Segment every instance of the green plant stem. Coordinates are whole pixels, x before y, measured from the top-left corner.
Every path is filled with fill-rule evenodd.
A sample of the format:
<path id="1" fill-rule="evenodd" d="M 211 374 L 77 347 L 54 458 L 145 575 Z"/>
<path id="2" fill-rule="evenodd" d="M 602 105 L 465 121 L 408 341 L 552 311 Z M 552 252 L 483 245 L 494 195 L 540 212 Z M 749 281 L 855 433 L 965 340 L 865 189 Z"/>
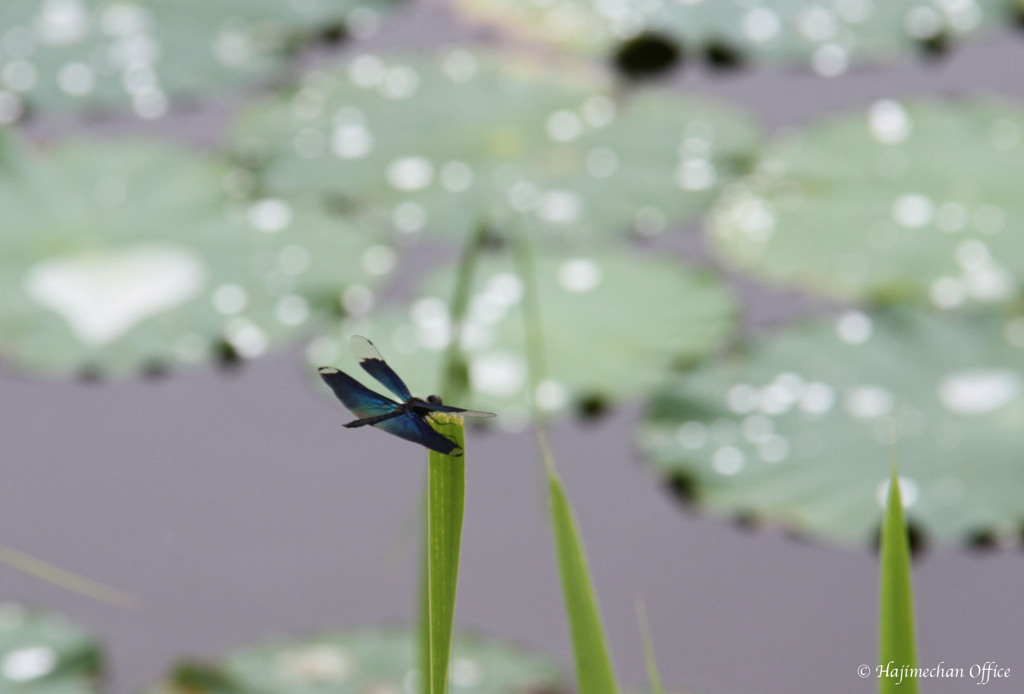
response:
<path id="1" fill-rule="evenodd" d="M 618 688 L 583 543 L 571 505 L 557 472 L 544 417 L 535 403 L 534 394 L 546 373 L 543 343 L 543 326 L 531 254 L 525 235 L 518 230 L 514 235 L 514 250 L 517 268 L 524 286 L 523 313 L 529 380 L 528 396 L 540 453 L 547 470 L 553 527 L 564 598 L 574 650 L 578 692 L 582 694 L 616 694 Z"/>
<path id="2" fill-rule="evenodd" d="M 524 287 L 522 306 L 529 386 L 527 390 L 527 397 L 539 450 L 549 476 L 555 474 L 554 456 L 547 430 L 547 416 L 536 406 L 535 394 L 540 383 L 546 378 L 547 366 L 544 350 L 543 328 L 539 298 L 536 289 L 537 284 L 531 252 L 525 235 L 520 231 L 512 235 L 516 269 Z"/>
<path id="3" fill-rule="evenodd" d="M 607 645 L 599 608 L 591 579 L 585 550 L 571 506 L 559 477 L 555 474 L 549 474 L 552 519 L 565 603 L 573 642 L 578 691 L 582 694 L 616 694 L 617 688 L 613 667 Z"/>
<path id="4" fill-rule="evenodd" d="M 461 349 L 461 341 L 462 331 L 472 293 L 472 288 L 479 256 L 484 248 L 488 232 L 488 226 L 480 223 L 469 237 L 463 247 L 458 267 L 455 286 L 450 303 L 451 337 L 444 357 L 442 385 L 440 393 L 444 401 L 453 402 L 460 400 L 468 390 L 468 377 Z"/>
<path id="5" fill-rule="evenodd" d="M 447 690 L 450 656 L 453 636 L 465 493 L 465 455 L 454 458 L 431 450 L 429 458 L 427 513 L 427 610 L 429 629 L 429 664 L 427 672 L 428 692 L 432 694 L 445 694 Z M 454 440 L 464 449 L 464 429 L 462 418 L 456 415 L 435 415 L 435 428 L 444 435 Z"/>
<path id="6" fill-rule="evenodd" d="M 126 607 L 134 607 L 138 602 L 136 597 L 48 563 L 38 558 L 9 547 L 0 546 L 0 562 L 40 579 L 76 593 L 110 604 Z"/>
<path id="7" fill-rule="evenodd" d="M 879 662 L 882 670 L 896 671 L 896 677 L 884 671 L 879 679 L 879 693 L 884 694 L 918 694 L 917 677 L 901 677 L 900 672 L 903 668 L 912 669 L 917 668 L 917 664 L 912 575 L 909 541 L 899 488 L 897 469 L 893 466 L 886 512 L 881 539 L 880 554 L 881 564 Z"/>
<path id="8" fill-rule="evenodd" d="M 431 628 L 429 602 L 429 561 L 430 539 L 427 510 L 429 503 L 430 488 L 429 461 L 427 483 L 424 487 L 423 503 L 421 508 L 422 524 L 422 547 L 420 564 L 419 601 L 417 652 L 419 662 L 420 682 L 420 690 L 422 694 L 430 694 L 431 682 L 430 676 L 431 668 Z"/>
<path id="9" fill-rule="evenodd" d="M 449 310 L 452 328 L 451 340 L 445 354 L 440 392 L 443 401 L 454 402 L 461 398 L 468 388 L 468 380 L 460 348 L 462 328 L 472 294 L 471 290 L 478 258 L 485 245 L 488 227 L 481 223 L 468 238 L 463 248 Z M 430 560 L 432 549 L 429 507 L 435 491 L 434 484 L 443 482 L 444 477 L 439 469 L 435 476 L 434 452 L 431 452 L 426 499 L 424 505 L 427 520 L 424 525 L 419 602 L 419 664 L 423 679 L 421 691 L 427 694 L 434 691 L 433 662 L 433 622 L 431 617 Z M 461 538 L 462 510 L 464 503 L 464 458 L 452 458 L 435 454 L 444 459 L 457 461 L 447 467 L 452 476 L 448 487 L 453 493 L 459 488 L 459 506 L 458 537 Z M 458 440 L 461 446 L 464 440 L 464 432 L 460 419 Z M 456 547 L 454 577 L 457 581 L 458 563 L 458 547 Z M 454 591 L 451 611 L 454 616 Z M 438 493 L 443 491 L 439 486 Z"/>
<path id="10" fill-rule="evenodd" d="M 636 601 L 636 610 L 638 623 L 644 650 L 646 665 L 653 694 L 664 694 L 664 691 L 657 666 L 655 656 L 652 636 L 646 609 L 642 598 L 638 597 Z"/>

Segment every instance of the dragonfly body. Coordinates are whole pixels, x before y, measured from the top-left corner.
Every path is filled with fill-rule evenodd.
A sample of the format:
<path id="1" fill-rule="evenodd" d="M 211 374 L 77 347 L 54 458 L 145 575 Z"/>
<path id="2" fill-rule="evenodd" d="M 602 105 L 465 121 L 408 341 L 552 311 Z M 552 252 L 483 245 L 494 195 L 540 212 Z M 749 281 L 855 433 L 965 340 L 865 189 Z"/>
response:
<path id="1" fill-rule="evenodd" d="M 355 420 L 344 425 L 348 428 L 355 428 L 370 425 L 375 425 L 387 420 L 409 414 L 422 417 L 428 417 L 432 412 L 439 411 L 435 406 L 441 404 L 439 396 L 431 395 L 426 400 L 414 397 L 403 403 L 399 404 L 397 408 L 391 412 Z"/>
<path id="2" fill-rule="evenodd" d="M 399 402 L 370 390 L 346 373 L 332 367 L 321 367 L 318 373 L 339 399 L 359 418 L 344 425 L 349 428 L 372 426 L 444 454 L 456 456 L 462 455 L 462 450 L 456 443 L 439 433 L 430 425 L 429 418 L 436 412 L 454 413 L 467 416 L 492 417 L 493 413 L 475 411 L 444 405 L 438 396 L 432 395 L 425 399 L 412 396 L 406 385 L 388 365 L 370 341 L 362 336 L 352 336 L 352 351 L 360 361 L 360 366 L 399 398 Z"/>

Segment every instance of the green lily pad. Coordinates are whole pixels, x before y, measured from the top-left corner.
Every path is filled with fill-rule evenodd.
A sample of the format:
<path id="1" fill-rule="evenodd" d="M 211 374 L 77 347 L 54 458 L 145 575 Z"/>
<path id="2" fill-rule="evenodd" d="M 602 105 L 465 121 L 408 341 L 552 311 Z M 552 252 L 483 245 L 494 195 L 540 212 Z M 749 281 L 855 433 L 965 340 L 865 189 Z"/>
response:
<path id="1" fill-rule="evenodd" d="M 581 0 L 456 0 L 456 7 L 471 20 L 497 26 L 509 32 L 589 52 L 611 52 L 614 46 L 644 34 L 655 34 L 678 44 L 685 53 L 702 49 L 713 63 L 721 64 L 723 56 L 730 56 L 729 62 L 804 63 L 821 75 L 836 76 L 846 71 L 852 64 L 885 62 L 921 50 L 941 52 L 949 42 L 966 38 L 1007 20 L 1011 13 L 1006 0 L 970 0 L 961 3 L 938 0 L 906 0 L 830 2 L 819 0 L 767 0 L 758 3 L 745 0 L 690 0 L 638 3 L 605 3 Z"/>
<path id="2" fill-rule="evenodd" d="M 778 524 L 814 536 L 846 542 L 869 541 L 879 526 L 893 457 L 898 460 L 906 515 L 930 539 L 950 543 L 992 531 L 1017 537 L 1024 519 L 1024 470 L 1018 456 L 1024 441 L 1024 381 L 1020 369 L 1024 352 L 1024 318 L 989 314 L 949 316 L 901 308 L 868 315 L 856 311 L 781 333 L 751 345 L 747 352 L 678 376 L 657 394 L 637 435 L 644 456 L 657 471 L 674 480 L 696 503 L 715 511 Z"/>
<path id="3" fill-rule="evenodd" d="M 538 407 L 555 414 L 598 405 L 610 399 L 635 396 L 658 384 L 669 365 L 702 357 L 720 346 L 734 327 L 736 309 L 731 297 L 719 279 L 669 259 L 646 256 L 625 249 L 568 256 L 547 254 L 534 258 L 538 297 L 543 328 L 543 352 L 547 377 L 534 393 Z M 483 257 L 477 271 L 462 341 L 468 373 L 469 401 L 452 404 L 499 413 L 496 425 L 508 428 L 522 427 L 528 419 L 528 379 L 522 308 L 524 285 L 507 255 Z M 438 273 L 405 311 L 382 311 L 367 319 L 345 321 L 337 334 L 316 339 L 310 346 L 309 359 L 317 366 L 329 364 L 356 373 L 347 340 L 353 333 L 367 336 L 420 397 L 437 391 L 452 327 L 448 307 L 453 287 L 454 272 L 447 268 Z"/>
<path id="4" fill-rule="evenodd" d="M 0 237 L 5 253 L 0 261 L 0 355 L 23 367 L 52 372 L 82 371 L 123 372 L 203 361 L 226 352 L 243 358 L 258 356 L 271 346 L 309 330 L 319 316 L 338 311 L 346 291 L 370 292 L 379 275 L 389 272 L 394 252 L 362 229 L 301 198 L 246 199 L 228 194 L 241 186 L 240 172 L 219 160 L 171 146 L 141 143 L 68 143 L 44 152 L 8 157 L 0 168 L 0 208 L 5 211 Z"/>
<path id="5" fill-rule="evenodd" d="M 728 190 L 712 216 L 710 236 L 719 253 L 750 272 L 845 299 L 897 298 L 927 302 L 943 308 L 1005 300 L 1016 295 L 1024 270 L 1024 206 L 1017 183 L 1024 178 L 1024 111 L 994 102 L 902 104 L 886 99 L 857 114 L 779 142 L 766 155 L 753 174 Z"/>
<path id="6" fill-rule="evenodd" d="M 222 665 L 210 667 L 184 666 L 170 680 L 149 690 L 150 694 L 229 694 L 285 693 L 294 694 L 385 692 L 416 691 L 419 672 L 415 667 L 416 644 L 414 634 L 404 631 L 360 630 L 332 633 L 300 640 L 278 640 L 238 650 L 227 657 Z M 531 694 L 565 691 L 563 675 L 550 659 L 488 639 L 456 635 L 450 677 L 452 691 L 461 694 Z"/>
<path id="7" fill-rule="evenodd" d="M 378 13 L 394 4 L 393 0 L 303 0 L 299 2 L 281 2 L 277 0 L 173 0 L 131 0 L 119 3 L 100 0 L 4 0 L 0 13 L 0 27 L 5 28 L 0 48 L 0 124 L 15 121 L 28 105 L 46 110 L 84 107 L 119 108 L 129 105 L 141 118 L 160 118 L 174 97 L 213 93 L 240 86 L 260 75 L 268 75 L 302 44 L 314 38 L 321 29 L 329 31 L 348 25 L 357 34 L 376 26 Z"/>
<path id="8" fill-rule="evenodd" d="M 102 669 L 102 655 L 98 642 L 79 628 L 60 616 L 35 610 L 14 602 L 0 602 L 0 694 L 91 694 L 99 691 L 98 684 Z"/>
<path id="9" fill-rule="evenodd" d="M 460 238 L 481 223 L 502 227 L 515 224 L 537 232 L 589 234 L 637 230 L 653 234 L 669 224 L 703 212 L 722 185 L 745 171 L 756 142 L 755 131 L 746 118 L 722 105 L 664 90 L 617 93 L 609 75 L 591 66 L 520 53 L 476 53 L 459 47 L 442 54 L 424 57 L 359 55 L 344 64 L 309 73 L 298 88 L 251 109 L 241 120 L 234 140 L 262 171 L 271 190 L 316 190 L 344 200 L 402 232 L 441 234 Z"/>

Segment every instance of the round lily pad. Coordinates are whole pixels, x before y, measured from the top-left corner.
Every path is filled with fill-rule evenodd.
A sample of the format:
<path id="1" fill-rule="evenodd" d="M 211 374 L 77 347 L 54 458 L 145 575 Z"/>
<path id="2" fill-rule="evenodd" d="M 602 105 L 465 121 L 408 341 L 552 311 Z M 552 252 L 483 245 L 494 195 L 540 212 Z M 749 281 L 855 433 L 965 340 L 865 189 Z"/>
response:
<path id="1" fill-rule="evenodd" d="M 592 234 L 637 230 L 654 234 L 670 223 L 703 212 L 722 185 L 745 171 L 756 142 L 755 129 L 738 112 L 708 101 L 666 90 L 616 91 L 609 75 L 591 65 L 519 53 L 482 53 L 458 47 L 433 56 L 358 55 L 342 65 L 309 72 L 297 88 L 251 109 L 243 117 L 234 135 L 237 146 L 262 173 L 270 190 L 317 190 L 343 201 L 403 233 L 423 231 L 462 238 L 480 223 L 502 228 L 514 224 L 539 233 Z"/>
<path id="2" fill-rule="evenodd" d="M 0 124 L 15 121 L 28 106 L 44 109 L 78 107 L 120 108 L 127 106 L 144 119 L 161 117 L 174 97 L 210 93 L 237 86 L 280 67 L 285 58 L 322 31 L 335 32 L 349 24 L 356 34 L 377 26 L 377 13 L 393 4 L 393 0 L 301 0 L 293 3 L 274 0 L 196 0 L 107 2 L 103 0 L 4 0 L 0 15 L 4 32 L 0 47 Z"/>
<path id="3" fill-rule="evenodd" d="M 406 631 L 366 630 L 331 633 L 300 640 L 279 640 L 241 649 L 229 655 L 221 665 L 207 668 L 183 667 L 168 681 L 149 690 L 150 694 L 172 694 L 186 691 L 195 694 L 251 694 L 269 692 L 296 694 L 358 694 L 369 691 L 395 692 L 417 691 L 420 673 L 416 667 L 416 644 L 414 635 Z M 450 674 L 451 691 L 461 694 L 534 694 L 565 691 L 564 679 L 559 669 L 550 659 L 498 642 L 473 636 L 456 635 Z"/>
<path id="4" fill-rule="evenodd" d="M 604 251 L 563 256 L 548 252 L 533 259 L 543 334 L 543 355 L 547 376 L 534 393 L 536 405 L 552 414 L 597 407 L 609 400 L 639 395 L 659 383 L 669 365 L 699 358 L 720 347 L 735 325 L 735 304 L 719 279 L 667 258 L 650 257 L 624 249 L 617 252 Z M 496 425 L 516 429 L 528 420 L 527 346 L 522 315 L 525 287 L 511 259 L 504 253 L 483 258 L 477 270 L 461 341 L 468 374 L 468 401 L 450 404 L 499 413 Z M 379 311 L 372 318 L 346 321 L 335 335 L 318 338 L 310 345 L 309 359 L 317 365 L 332 365 L 359 375 L 347 343 L 353 333 L 369 337 L 416 395 L 423 397 L 437 391 L 452 330 L 449 306 L 455 272 L 448 268 L 438 273 L 405 311 Z"/>
<path id="5" fill-rule="evenodd" d="M 961 103 L 921 102 L 906 104 L 883 99 L 867 110 L 783 140 L 772 147 L 751 175 L 726 191 L 711 218 L 710 236 L 717 250 L 727 259 L 753 273 L 844 299 L 900 299 L 926 302 L 942 308 L 1001 301 L 1018 295 L 1024 272 L 1024 206 L 1017 183 L 1024 178 L 1024 110 L 985 100 Z"/>
<path id="6" fill-rule="evenodd" d="M 98 685 L 102 669 L 102 654 L 97 641 L 61 616 L 39 611 L 14 602 L 0 602 L 0 694 L 91 694 L 99 691 Z"/>
<path id="7" fill-rule="evenodd" d="M 1024 428 L 1024 378 L 1019 367 L 1024 356 L 1024 318 L 990 314 L 943 315 L 900 307 L 870 315 L 854 311 L 783 332 L 751 345 L 747 351 L 678 376 L 657 393 L 637 436 L 644 458 L 698 504 L 715 511 L 778 524 L 805 534 L 840 541 L 868 541 L 880 525 L 892 462 L 898 464 L 906 513 L 928 539 L 943 542 L 961 541 L 991 531 L 1018 537 L 1024 518 L 1024 500 L 1018 492 L 1024 482 L 1019 456 Z"/>
<path id="8" fill-rule="evenodd" d="M 378 276 L 390 271 L 394 253 L 370 234 L 314 202 L 274 197 L 252 199 L 230 195 L 241 187 L 241 173 L 220 160 L 167 145 L 141 143 L 67 143 L 43 152 L 12 156 L 0 170 L 0 209 L 4 210 L 0 280 L 0 355 L 20 366 L 50 372 L 84 371 L 124 372 L 196 362 L 224 355 L 253 358 L 273 345 L 310 329 L 316 318 L 342 307 L 346 290 L 370 292 Z"/>
<path id="9" fill-rule="evenodd" d="M 582 51 L 614 52 L 614 47 L 644 35 L 675 42 L 683 54 L 701 53 L 713 65 L 759 62 L 802 64 L 827 77 L 842 74 L 853 64 L 884 62 L 915 52 L 941 53 L 953 41 L 963 39 L 1008 19 L 1010 12 L 1004 0 L 949 2 L 942 0 L 906 0 L 831 2 L 820 0 L 690 0 L 638 3 L 595 2 L 588 0 L 457 0 L 456 6 L 469 19 L 499 27 L 514 34 L 569 46 Z"/>

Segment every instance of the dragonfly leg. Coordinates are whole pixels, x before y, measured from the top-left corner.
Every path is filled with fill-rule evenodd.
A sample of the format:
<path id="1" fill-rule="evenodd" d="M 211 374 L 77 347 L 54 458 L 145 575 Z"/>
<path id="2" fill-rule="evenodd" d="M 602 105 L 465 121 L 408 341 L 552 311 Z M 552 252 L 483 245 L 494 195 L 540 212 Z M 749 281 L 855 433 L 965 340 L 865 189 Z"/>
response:
<path id="1" fill-rule="evenodd" d="M 397 410 L 393 412 L 360 419 L 354 420 L 343 425 L 347 428 L 355 428 L 364 426 L 373 425 L 395 418 L 405 413 L 401 410 Z"/>

